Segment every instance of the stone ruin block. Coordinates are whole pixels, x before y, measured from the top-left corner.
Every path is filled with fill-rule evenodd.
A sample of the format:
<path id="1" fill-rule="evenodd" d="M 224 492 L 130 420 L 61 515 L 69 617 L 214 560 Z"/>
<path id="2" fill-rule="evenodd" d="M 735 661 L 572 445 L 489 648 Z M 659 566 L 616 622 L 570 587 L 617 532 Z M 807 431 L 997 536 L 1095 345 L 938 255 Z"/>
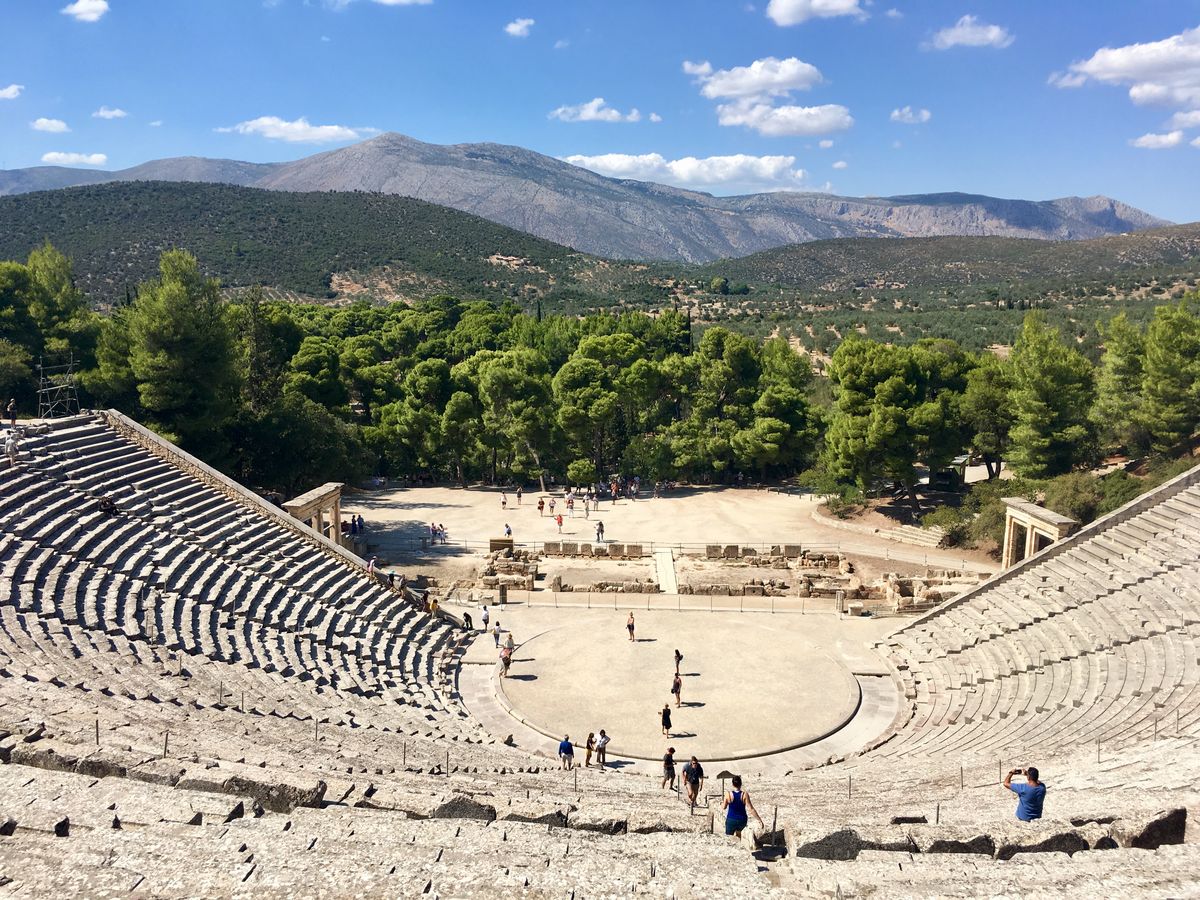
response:
<path id="1" fill-rule="evenodd" d="M 562 554 L 565 556 L 576 556 L 579 552 L 579 546 L 577 543 L 569 542 L 562 542 Z"/>
<path id="2" fill-rule="evenodd" d="M 543 552 L 549 556 L 557 556 L 562 554 L 562 542 L 545 542 L 543 545 Z"/>
<path id="3" fill-rule="evenodd" d="M 610 554 L 610 548 L 602 544 L 593 546 L 593 555 L 597 557 L 608 557 Z"/>
<path id="4" fill-rule="evenodd" d="M 624 544 L 618 544 L 614 543 L 607 546 L 607 554 L 612 558 L 624 557 L 626 552 Z"/>
<path id="5" fill-rule="evenodd" d="M 790 559 L 794 559 L 800 557 L 802 553 L 802 549 L 800 545 L 784 545 L 783 550 L 783 555 Z"/>
<path id="6" fill-rule="evenodd" d="M 755 557 L 759 554 L 756 548 L 745 546 L 741 548 L 741 554 L 742 558 Z"/>
<path id="7" fill-rule="evenodd" d="M 644 554 L 642 545 L 636 544 L 627 544 L 625 547 L 625 554 L 627 558 L 634 559 L 638 559 L 643 558 Z"/>
<path id="8" fill-rule="evenodd" d="M 734 559 L 738 558 L 740 550 L 738 545 L 727 545 L 724 547 L 723 556 L 727 559 Z"/>
<path id="9" fill-rule="evenodd" d="M 748 584 L 743 587 L 743 596 L 764 596 L 764 586 L 759 584 Z"/>
<path id="10" fill-rule="evenodd" d="M 719 559 L 722 555 L 722 549 L 721 545 L 706 545 L 706 552 L 705 554 L 707 559 Z"/>
<path id="11" fill-rule="evenodd" d="M 579 547 L 580 556 L 589 557 L 593 556 L 593 545 L 589 543 L 582 543 Z"/>
<path id="12" fill-rule="evenodd" d="M 782 549 L 780 545 L 772 545 L 770 549 L 770 556 L 775 557 L 779 557 L 783 555 Z"/>

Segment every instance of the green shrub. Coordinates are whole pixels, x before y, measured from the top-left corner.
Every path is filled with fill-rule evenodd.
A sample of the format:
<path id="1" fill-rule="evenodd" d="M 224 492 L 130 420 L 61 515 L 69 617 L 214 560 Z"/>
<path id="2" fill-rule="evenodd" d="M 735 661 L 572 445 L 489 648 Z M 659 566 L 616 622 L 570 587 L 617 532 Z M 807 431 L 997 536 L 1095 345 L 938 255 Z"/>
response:
<path id="1" fill-rule="evenodd" d="M 941 528 L 945 533 L 945 543 L 949 546 L 966 546 L 970 541 L 970 527 L 972 518 L 969 514 L 964 515 L 962 510 L 947 506 L 943 506 L 924 515 L 921 520 L 922 527 L 929 528 Z"/>

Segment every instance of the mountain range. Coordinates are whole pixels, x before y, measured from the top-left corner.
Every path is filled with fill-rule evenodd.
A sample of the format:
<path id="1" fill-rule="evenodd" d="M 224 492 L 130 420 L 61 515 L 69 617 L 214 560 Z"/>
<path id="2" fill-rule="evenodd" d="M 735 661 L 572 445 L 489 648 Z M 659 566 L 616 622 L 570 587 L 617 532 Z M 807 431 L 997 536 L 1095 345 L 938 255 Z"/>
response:
<path id="1" fill-rule="evenodd" d="M 705 262 L 813 240 L 859 237 L 997 236 L 1057 240 L 1081 240 L 1171 224 L 1109 197 L 1070 197 L 1044 201 L 1012 200 L 958 193 L 851 199 L 822 193 L 775 192 L 725 197 L 648 182 L 611 178 L 523 148 L 490 143 L 434 145 L 389 132 L 357 144 L 285 163 L 253 163 L 195 157 L 160 159 L 117 172 L 44 167 L 0 171 L 0 196 L 119 181 L 162 181 L 216 183 L 294 192 L 364 192 L 400 195 L 459 210 L 594 255 L 622 259 Z"/>

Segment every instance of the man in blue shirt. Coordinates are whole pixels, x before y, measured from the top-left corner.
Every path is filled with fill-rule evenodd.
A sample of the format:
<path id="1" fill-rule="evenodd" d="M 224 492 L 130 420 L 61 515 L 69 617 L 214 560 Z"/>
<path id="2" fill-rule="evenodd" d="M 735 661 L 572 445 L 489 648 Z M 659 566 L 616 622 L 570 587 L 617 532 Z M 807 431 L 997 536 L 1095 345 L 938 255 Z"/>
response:
<path id="1" fill-rule="evenodd" d="M 1017 795 L 1018 801 L 1016 816 L 1019 820 L 1026 821 L 1041 819 L 1046 788 L 1038 779 L 1039 773 L 1036 767 L 1029 768 L 1011 770 L 1004 779 L 1003 786 Z M 1010 781 L 1014 775 L 1024 775 L 1026 780 L 1024 784 L 1019 783 L 1014 784 Z"/>
<path id="2" fill-rule="evenodd" d="M 561 759 L 563 769 L 569 769 L 573 768 L 573 746 L 567 734 L 560 743 L 558 749 L 559 758 Z"/>

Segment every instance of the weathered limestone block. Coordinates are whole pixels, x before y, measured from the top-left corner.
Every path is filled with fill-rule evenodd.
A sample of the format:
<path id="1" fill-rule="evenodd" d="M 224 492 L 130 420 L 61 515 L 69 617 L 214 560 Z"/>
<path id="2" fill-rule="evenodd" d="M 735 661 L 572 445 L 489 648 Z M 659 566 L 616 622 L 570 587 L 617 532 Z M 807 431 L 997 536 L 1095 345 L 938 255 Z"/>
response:
<path id="1" fill-rule="evenodd" d="M 781 545 L 772 545 L 770 549 L 770 557 L 779 557 L 783 556 Z"/>
<path id="2" fill-rule="evenodd" d="M 10 763 L 55 771 L 74 772 L 81 758 L 80 748 L 50 739 L 46 739 L 33 743 L 22 743 L 12 748 Z"/>
<path id="3" fill-rule="evenodd" d="M 717 559 L 722 557 L 722 549 L 721 545 L 706 545 L 706 559 Z"/>
<path id="4" fill-rule="evenodd" d="M 562 542 L 545 542 L 543 545 L 543 552 L 549 556 L 558 556 L 562 554 Z"/>
<path id="5" fill-rule="evenodd" d="M 551 591 L 558 592 L 563 590 L 562 574 L 555 574 L 550 581 L 549 588 Z"/>
<path id="6" fill-rule="evenodd" d="M 748 584 L 743 587 L 743 596 L 764 596 L 765 593 L 764 586 L 760 584 Z"/>
<path id="7" fill-rule="evenodd" d="M 565 556 L 576 556 L 579 552 L 579 547 L 578 543 L 572 542 L 562 542 L 562 554 Z"/>
<path id="8" fill-rule="evenodd" d="M 610 554 L 610 549 L 607 545 L 599 544 L 593 547 L 593 555 L 597 557 L 608 557 Z"/>
<path id="9" fill-rule="evenodd" d="M 995 859 L 1010 860 L 1018 853 L 1061 852 L 1069 855 L 1090 848 L 1090 844 L 1079 828 L 1066 824 L 1046 820 L 1030 823 L 1014 821 L 996 824 L 991 830 L 996 846 Z"/>
<path id="10" fill-rule="evenodd" d="M 995 854 L 995 843 L 991 836 L 982 832 L 979 828 L 970 826 L 940 825 L 931 827 L 914 826 L 910 828 L 910 836 L 921 853 L 938 853 L 979 854 L 991 857 Z"/>
<path id="11" fill-rule="evenodd" d="M 431 818 L 434 812 L 442 804 L 439 797 L 404 790 L 392 784 L 378 786 L 370 785 L 363 793 L 363 797 L 353 804 L 358 808 L 385 810 L 404 813 L 409 819 L 424 819 Z"/>
<path id="12" fill-rule="evenodd" d="M 159 785 L 172 786 L 176 785 L 186 771 L 185 765 L 177 759 L 164 759 L 160 758 L 147 761 L 129 770 L 128 775 L 131 779 Z"/>
<path id="13" fill-rule="evenodd" d="M 99 778 L 110 777 L 118 777 L 123 778 L 129 776 L 129 771 L 156 758 L 152 754 L 129 750 L 102 747 L 87 756 L 80 759 L 75 770 L 81 774 Z"/>
<path id="14" fill-rule="evenodd" d="M 638 544 L 627 544 L 625 547 L 625 557 L 632 559 L 640 559 L 645 555 L 642 545 Z"/>
<path id="15" fill-rule="evenodd" d="M 751 547 L 743 546 L 741 549 L 741 556 L 744 558 L 750 558 L 755 557 L 758 555 L 756 547 Z"/>
<path id="16" fill-rule="evenodd" d="M 917 848 L 906 827 L 871 827 L 843 828 L 831 832 L 802 826 L 788 831 L 787 842 L 790 853 L 794 858 L 807 858 L 843 861 L 854 860 L 863 850 L 881 850 L 895 852 L 916 852 Z"/>
<path id="17" fill-rule="evenodd" d="M 625 545 L 614 543 L 607 546 L 607 552 L 610 557 L 616 558 L 625 556 Z"/>
<path id="18" fill-rule="evenodd" d="M 467 795 L 457 794 L 452 796 L 435 808 L 431 814 L 431 818 L 473 819 L 491 822 L 498 816 L 495 807 L 478 801 Z"/>
<path id="19" fill-rule="evenodd" d="M 790 559 L 795 559 L 800 557 L 802 553 L 802 547 L 799 545 L 784 545 L 783 550 L 783 555 Z"/>
<path id="20" fill-rule="evenodd" d="M 593 545 L 590 543 L 582 543 L 579 548 L 580 555 L 584 557 L 593 557 Z"/>
<path id="21" fill-rule="evenodd" d="M 557 827 L 567 827 L 569 812 L 566 806 L 518 798 L 510 800 L 508 806 L 497 809 L 497 816 L 500 820 L 542 824 Z"/>
<path id="22" fill-rule="evenodd" d="M 735 559 L 739 557 L 740 548 L 736 545 L 727 545 L 724 547 L 723 556 L 727 559 Z"/>
<path id="23" fill-rule="evenodd" d="M 1155 849 L 1164 844 L 1183 844 L 1187 820 L 1187 810 L 1182 807 L 1158 812 L 1144 816 L 1132 816 L 1120 819 L 1113 824 L 1112 829 L 1113 836 L 1119 846 L 1143 849 Z"/>
<path id="24" fill-rule="evenodd" d="M 626 834 L 628 830 L 628 821 L 626 817 L 614 813 L 601 807 L 592 807 L 586 805 L 574 811 L 568 816 L 568 827 L 579 830 L 588 831 L 593 831 L 608 835 Z"/>

